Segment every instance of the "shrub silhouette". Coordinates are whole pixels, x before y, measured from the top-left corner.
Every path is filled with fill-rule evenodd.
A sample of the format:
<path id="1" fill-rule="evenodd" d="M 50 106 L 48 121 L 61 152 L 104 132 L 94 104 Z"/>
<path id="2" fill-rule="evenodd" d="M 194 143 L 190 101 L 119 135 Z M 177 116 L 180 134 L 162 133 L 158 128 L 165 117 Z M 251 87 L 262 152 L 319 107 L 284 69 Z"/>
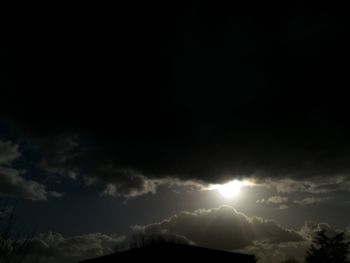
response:
<path id="1" fill-rule="evenodd" d="M 344 232 L 339 233 L 333 237 L 326 236 L 324 229 L 323 231 L 318 232 L 311 246 L 307 251 L 306 259 L 306 263 L 349 263 L 348 257 L 350 250 L 350 241 L 346 240 L 346 236 Z"/>

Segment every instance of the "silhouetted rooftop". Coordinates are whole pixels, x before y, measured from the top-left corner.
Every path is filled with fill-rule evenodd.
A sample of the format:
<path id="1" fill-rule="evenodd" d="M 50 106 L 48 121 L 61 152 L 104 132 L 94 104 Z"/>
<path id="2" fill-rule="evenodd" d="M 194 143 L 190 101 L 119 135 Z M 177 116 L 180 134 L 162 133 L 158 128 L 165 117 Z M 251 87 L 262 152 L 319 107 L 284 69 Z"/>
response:
<path id="1" fill-rule="evenodd" d="M 156 262 L 178 261 L 191 260 L 206 260 L 221 261 L 226 260 L 231 263 L 241 262 L 244 263 L 256 263 L 255 255 L 250 255 L 206 248 L 187 245 L 164 242 L 165 243 L 154 244 L 128 250 L 101 257 L 83 261 L 83 263 L 99 263 L 120 262 L 124 262 L 128 261 L 133 262 L 133 260 L 141 260 L 145 262 L 151 261 Z"/>

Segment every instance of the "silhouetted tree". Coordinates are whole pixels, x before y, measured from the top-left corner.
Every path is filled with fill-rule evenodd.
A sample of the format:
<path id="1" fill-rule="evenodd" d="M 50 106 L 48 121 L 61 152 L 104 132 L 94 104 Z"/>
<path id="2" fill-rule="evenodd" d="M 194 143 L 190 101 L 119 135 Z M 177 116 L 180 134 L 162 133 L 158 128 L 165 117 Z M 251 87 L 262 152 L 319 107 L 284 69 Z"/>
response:
<path id="1" fill-rule="evenodd" d="M 324 230 L 321 230 L 316 236 L 311 247 L 307 250 L 306 261 L 308 263 L 350 263 L 348 258 L 350 251 L 350 242 L 346 240 L 346 237 L 344 231 L 338 234 L 333 237 L 330 237 L 326 235 Z"/>
<path id="2" fill-rule="evenodd" d="M 22 262 L 26 254 L 27 247 L 28 243 L 32 238 L 22 236 L 21 233 L 14 231 L 15 222 L 16 220 L 13 207 L 8 205 L 2 205 L 0 208 L 0 263 L 18 263 Z"/>

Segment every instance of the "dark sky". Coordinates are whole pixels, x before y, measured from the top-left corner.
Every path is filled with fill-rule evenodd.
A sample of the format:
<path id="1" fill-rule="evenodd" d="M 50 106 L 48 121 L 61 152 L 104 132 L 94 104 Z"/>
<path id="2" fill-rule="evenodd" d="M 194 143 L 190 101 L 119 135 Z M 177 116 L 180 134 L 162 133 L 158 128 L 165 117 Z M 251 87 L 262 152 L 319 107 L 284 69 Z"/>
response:
<path id="1" fill-rule="evenodd" d="M 117 244 L 123 235 L 129 235 L 136 225 L 144 231 L 161 228 L 156 223 L 176 214 L 179 219 L 184 211 L 206 222 L 208 214 L 235 220 L 243 213 L 246 219 L 254 216 L 274 220 L 284 226 L 273 231 L 277 237 L 246 234 L 247 243 L 229 239 L 223 241 L 222 249 L 241 249 L 267 257 L 268 249 L 265 243 L 251 246 L 250 242 L 268 239 L 284 255 L 295 252 L 283 251 L 278 246 L 285 242 L 297 242 L 302 248 L 307 239 L 301 227 L 313 229 L 306 221 L 313 220 L 318 227 L 322 222 L 343 229 L 349 225 L 350 177 L 349 75 L 347 70 L 349 38 L 348 10 L 341 3 L 313 4 L 282 3 L 277 6 L 265 3 L 205 3 L 189 0 L 186 5 L 167 3 L 133 3 L 110 7 L 84 6 L 48 6 L 44 13 L 39 6 L 17 11 L 2 25 L 0 51 L 0 100 L 0 197 L 19 200 L 19 216 L 27 218 L 25 225 L 36 225 L 42 235 L 37 238 L 50 247 L 48 233 L 52 231 L 68 244 L 78 236 L 110 240 Z M 248 180 L 255 185 L 242 187 L 242 193 L 233 200 L 222 199 L 215 191 L 203 191 L 210 184 L 222 184 L 232 180 Z M 181 231 L 192 224 L 184 219 L 180 222 L 169 219 L 170 225 L 166 230 L 201 245 L 213 246 L 208 240 L 215 240 L 215 235 L 200 239 L 197 233 Z M 283 239 L 289 227 L 301 238 Z M 266 227 L 259 220 L 253 228 Z M 236 224 L 225 226 L 233 231 Z M 82 258 L 93 254 L 84 254 L 80 251 Z M 92 236 L 99 232 L 106 236 Z M 107 253 L 106 247 L 101 247 L 103 253 Z"/>

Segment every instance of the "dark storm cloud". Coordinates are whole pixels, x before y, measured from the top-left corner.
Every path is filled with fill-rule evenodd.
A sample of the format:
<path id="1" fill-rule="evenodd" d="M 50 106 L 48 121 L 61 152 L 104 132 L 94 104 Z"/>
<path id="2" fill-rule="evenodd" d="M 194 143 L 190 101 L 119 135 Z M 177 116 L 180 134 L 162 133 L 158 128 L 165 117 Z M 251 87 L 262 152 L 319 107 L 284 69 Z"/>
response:
<path id="1" fill-rule="evenodd" d="M 348 79 L 345 67 L 348 42 L 348 17 L 342 7 L 335 4 L 324 6 L 283 6 L 276 12 L 267 5 L 248 6 L 236 3 L 226 7 L 193 3 L 181 9 L 162 3 L 161 11 L 148 3 L 137 7 L 121 6 L 123 16 L 112 13 L 97 14 L 93 16 L 72 14 L 39 16 L 37 22 L 33 17 L 23 16 L 19 24 L 5 33 L 1 48 L 3 54 L 0 115 L 3 121 L 24 138 L 37 142 L 43 157 L 42 169 L 74 178 L 79 175 L 104 183 L 109 193 L 119 192 L 126 195 L 152 191 L 154 182 L 170 177 L 207 183 L 219 182 L 233 177 L 252 176 L 259 178 L 293 178 L 299 180 L 312 177 L 329 178 L 338 174 L 348 180 L 350 158 L 348 114 Z"/>

